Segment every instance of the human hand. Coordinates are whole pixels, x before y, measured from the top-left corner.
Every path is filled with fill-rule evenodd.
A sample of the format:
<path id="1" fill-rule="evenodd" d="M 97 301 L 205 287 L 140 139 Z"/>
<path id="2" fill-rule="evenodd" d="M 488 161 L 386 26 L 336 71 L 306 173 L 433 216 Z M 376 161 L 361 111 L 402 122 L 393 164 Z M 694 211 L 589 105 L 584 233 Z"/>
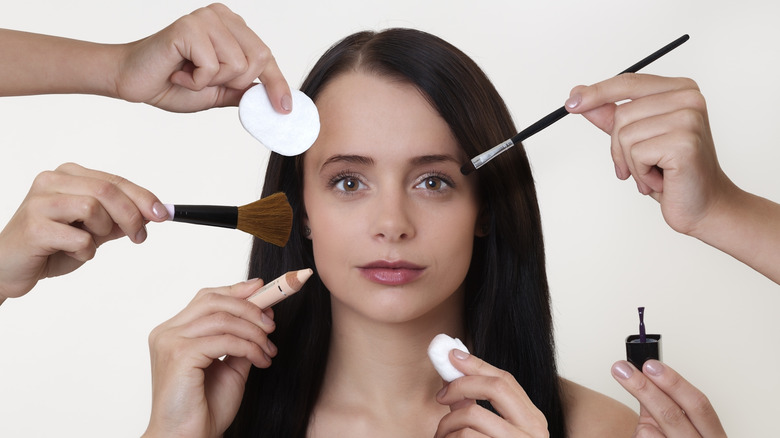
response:
<path id="1" fill-rule="evenodd" d="M 208 437 L 221 436 L 233 420 L 238 410 L 251 365 L 261 368 L 269 367 L 277 349 L 266 336 L 275 329 L 272 309 L 263 310 L 245 299 L 260 288 L 264 282 L 256 279 L 226 287 L 202 289 L 184 310 L 152 331 L 149 337 L 152 374 L 152 414 L 145 436 L 169 436 Z"/>
<path id="2" fill-rule="evenodd" d="M 624 180 L 632 175 L 641 194 L 650 195 L 659 202 L 666 222 L 674 229 L 685 234 L 693 234 L 704 217 L 730 197 L 736 196 L 738 190 L 721 169 L 718 162 L 709 125 L 705 100 L 694 81 L 686 78 L 674 78 L 637 74 L 623 74 L 593 85 L 574 87 L 565 105 L 569 112 L 581 114 L 598 127 L 611 136 L 611 152 L 618 178 Z"/>
<path id="3" fill-rule="evenodd" d="M 678 437 L 727 437 L 725 432 L 715 411 L 706 396 L 670 367 L 655 360 L 648 360 L 643 367 L 644 373 L 639 372 L 634 366 L 625 361 L 617 361 L 612 368 L 612 376 L 640 402 L 640 413 L 639 422 L 634 437 Z"/>
<path id="4" fill-rule="evenodd" d="M 98 247 L 108 241 L 127 236 L 135 243 L 142 243 L 147 237 L 145 222 L 149 220 L 161 221 L 168 217 L 164 207 L 152 193 L 120 177 L 69 163 L 38 175 L 25 199 L 7 225 L 0 233 L 0 303 L 6 298 L 22 296 L 32 289 L 39 280 L 69 273 L 94 257 Z"/>
<path id="5" fill-rule="evenodd" d="M 144 102 L 170 111 L 181 112 L 192 112 L 210 108 L 237 105 L 244 92 L 258 77 L 267 89 L 273 106 L 280 113 L 290 113 L 292 104 L 290 90 L 270 50 L 256 34 L 249 28 L 241 17 L 222 4 L 213 4 L 183 17 L 154 35 L 138 41 L 124 45 L 116 85 L 118 97 L 132 102 Z"/>
<path id="6" fill-rule="evenodd" d="M 470 354 L 457 350 L 451 350 L 449 356 L 451 363 L 465 375 L 445 385 L 436 397 L 439 403 L 450 406 L 451 412 L 441 419 L 435 437 L 458 436 L 467 432 L 476 432 L 475 436 L 508 437 L 545 437 L 549 436 L 546 418 L 531 401 L 523 389 L 510 373 L 499 369 Z M 475 400 L 488 400 L 500 415 L 500 416 L 478 405 Z"/>

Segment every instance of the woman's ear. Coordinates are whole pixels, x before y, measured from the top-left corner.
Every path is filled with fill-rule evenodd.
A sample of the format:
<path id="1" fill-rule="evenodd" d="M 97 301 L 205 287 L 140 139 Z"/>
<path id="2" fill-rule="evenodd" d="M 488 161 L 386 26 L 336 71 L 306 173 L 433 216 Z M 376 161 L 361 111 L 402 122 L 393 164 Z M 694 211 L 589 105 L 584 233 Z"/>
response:
<path id="1" fill-rule="evenodd" d="M 490 213 L 487 207 L 483 206 L 480 210 L 475 227 L 475 237 L 484 237 L 488 235 L 490 230 Z"/>

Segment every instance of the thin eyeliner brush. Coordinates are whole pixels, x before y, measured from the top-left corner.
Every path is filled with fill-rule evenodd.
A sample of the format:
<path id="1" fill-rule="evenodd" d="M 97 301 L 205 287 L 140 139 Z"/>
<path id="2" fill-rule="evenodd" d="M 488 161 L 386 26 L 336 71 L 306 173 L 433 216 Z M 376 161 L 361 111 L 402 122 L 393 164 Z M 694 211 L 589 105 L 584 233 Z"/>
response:
<path id="1" fill-rule="evenodd" d="M 518 133 L 514 136 L 495 146 L 489 150 L 475 157 L 461 167 L 461 173 L 467 175 L 479 168 L 494 158 L 508 149 L 551 125 L 565 116 L 569 114 L 564 105 L 544 117 Z M 685 34 L 672 42 L 619 73 L 618 75 L 626 73 L 635 73 L 682 44 L 689 39 L 689 35 Z"/>

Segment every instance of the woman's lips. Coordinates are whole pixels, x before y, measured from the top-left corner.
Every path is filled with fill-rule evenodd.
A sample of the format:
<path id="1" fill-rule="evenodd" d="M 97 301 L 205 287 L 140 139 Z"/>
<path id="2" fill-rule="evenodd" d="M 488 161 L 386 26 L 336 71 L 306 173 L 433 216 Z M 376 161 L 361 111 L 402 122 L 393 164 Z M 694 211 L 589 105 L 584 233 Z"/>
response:
<path id="1" fill-rule="evenodd" d="M 383 285 L 396 286 L 409 283 L 420 277 L 424 271 L 423 267 L 407 262 L 392 262 L 378 261 L 359 267 L 360 272 L 367 280 Z"/>

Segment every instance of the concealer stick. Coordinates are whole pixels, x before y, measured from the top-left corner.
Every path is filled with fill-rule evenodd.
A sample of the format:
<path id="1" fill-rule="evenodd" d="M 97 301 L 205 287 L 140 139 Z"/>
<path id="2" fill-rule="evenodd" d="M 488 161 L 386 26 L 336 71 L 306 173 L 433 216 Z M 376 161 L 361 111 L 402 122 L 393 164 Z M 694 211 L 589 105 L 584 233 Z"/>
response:
<path id="1" fill-rule="evenodd" d="M 308 268 L 300 270 L 288 272 L 262 287 L 247 299 L 247 300 L 264 309 L 266 309 L 272 306 L 299 291 L 313 273 L 312 269 Z"/>

